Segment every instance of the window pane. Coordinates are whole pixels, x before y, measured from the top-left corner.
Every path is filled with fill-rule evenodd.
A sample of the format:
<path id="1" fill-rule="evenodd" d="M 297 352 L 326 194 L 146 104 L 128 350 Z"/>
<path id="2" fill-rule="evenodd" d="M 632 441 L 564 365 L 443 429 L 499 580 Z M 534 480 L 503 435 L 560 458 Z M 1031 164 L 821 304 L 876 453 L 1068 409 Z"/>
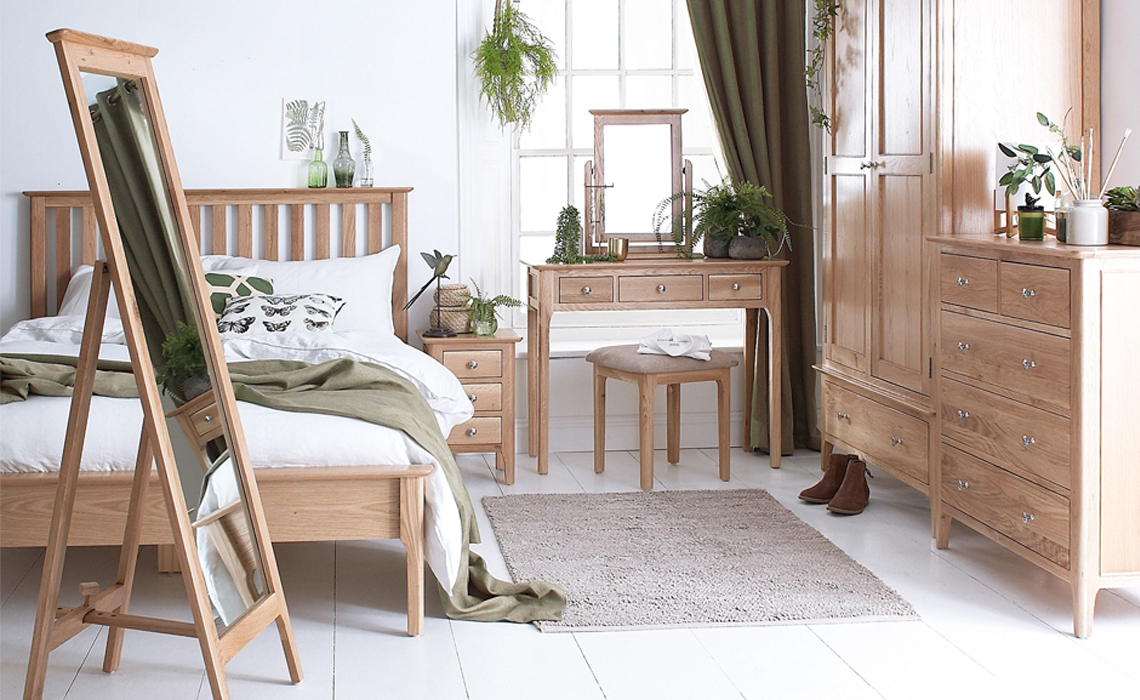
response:
<path id="1" fill-rule="evenodd" d="M 677 52 L 676 64 L 678 69 L 698 69 L 698 63 L 694 39 L 686 2 L 677 2 Z"/>
<path id="2" fill-rule="evenodd" d="M 618 0 L 575 0 L 572 4 L 572 54 L 571 61 L 573 69 L 618 69 Z"/>
<path id="3" fill-rule="evenodd" d="M 593 115 L 589 114 L 589 109 L 615 109 L 620 107 L 618 76 L 575 76 L 572 80 L 572 114 L 573 148 L 593 148 Z"/>
<path id="4" fill-rule="evenodd" d="M 722 174 L 718 169 L 717 165 L 713 156 L 708 155 L 685 156 L 693 164 L 693 186 L 695 190 L 701 190 L 705 189 L 709 186 L 719 184 L 726 173 Z"/>
<path id="5" fill-rule="evenodd" d="M 586 179 L 585 168 L 586 162 L 594 160 L 592 156 L 580 156 L 574 158 L 573 173 L 573 179 L 571 183 L 572 197 L 571 201 L 578 209 L 583 218 L 583 226 L 585 226 L 585 217 L 586 213 L 583 205 L 583 201 L 585 196 L 585 183 Z"/>
<path id="6" fill-rule="evenodd" d="M 525 263 L 542 264 L 553 254 L 555 245 L 555 235 L 544 235 L 542 236 L 525 236 L 520 239 L 520 260 Z M 524 294 L 526 289 L 524 276 L 522 289 Z M 552 226 L 554 222 L 552 218 L 551 222 Z"/>
<path id="7" fill-rule="evenodd" d="M 522 231 L 550 231 L 554 229 L 557 216 L 568 200 L 567 179 L 567 157 L 550 157 L 520 156 L 520 227 Z"/>
<path id="8" fill-rule="evenodd" d="M 686 107 L 689 111 L 682 116 L 683 147 L 688 148 L 708 148 L 713 146 L 714 142 L 711 119 L 703 83 L 703 78 L 698 75 L 693 76 L 680 76 L 679 81 L 679 106 Z"/>
<path id="9" fill-rule="evenodd" d="M 566 90 L 565 81 L 560 75 L 555 80 L 549 91 L 540 101 L 534 113 L 534 118 L 529 128 L 520 134 L 520 149 L 566 149 Z"/>
<path id="10" fill-rule="evenodd" d="M 626 0 L 625 6 L 624 65 L 625 69 L 668 69 L 672 67 L 672 3 L 665 0 Z"/>
<path id="11" fill-rule="evenodd" d="M 626 80 L 626 96 L 625 109 L 664 109 L 673 107 L 672 90 L 672 78 L 668 76 L 630 76 Z"/>
<path id="12" fill-rule="evenodd" d="M 566 2 L 551 0 L 520 0 L 517 4 L 518 9 L 533 21 L 545 37 L 551 41 L 557 51 L 557 66 L 560 70 L 565 68 L 565 62 L 566 46 L 565 42 L 566 30 Z"/>

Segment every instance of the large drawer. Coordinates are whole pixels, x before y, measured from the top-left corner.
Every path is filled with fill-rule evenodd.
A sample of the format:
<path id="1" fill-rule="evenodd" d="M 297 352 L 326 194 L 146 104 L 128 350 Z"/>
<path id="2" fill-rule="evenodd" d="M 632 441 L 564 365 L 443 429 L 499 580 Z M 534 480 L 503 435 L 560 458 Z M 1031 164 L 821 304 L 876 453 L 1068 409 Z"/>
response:
<path id="1" fill-rule="evenodd" d="M 472 378 L 490 378 L 502 376 L 502 350 L 455 350 L 453 351 L 444 351 L 442 363 L 446 367 L 461 380 Z"/>
<path id="2" fill-rule="evenodd" d="M 680 301 L 703 301 L 704 276 L 700 275 L 659 275 L 655 276 L 619 276 L 618 298 L 620 302 L 659 302 L 664 303 Z"/>
<path id="3" fill-rule="evenodd" d="M 502 443 L 502 416 L 477 416 L 453 428 L 448 439 L 449 444 L 454 446 L 473 445 L 497 445 Z"/>
<path id="4" fill-rule="evenodd" d="M 1070 270 L 1002 261 L 1001 266 L 1001 315 L 1034 321 L 1064 328 L 1070 328 Z"/>
<path id="5" fill-rule="evenodd" d="M 996 313 L 998 309 L 998 264 L 996 260 L 943 253 L 940 258 L 941 262 L 940 288 L 942 302 Z"/>
<path id="6" fill-rule="evenodd" d="M 1038 483 L 1048 482 L 1065 489 L 1070 489 L 1070 423 L 1069 419 L 943 377 L 940 384 L 943 419 L 941 423 L 943 436 L 955 441 L 969 452 Z"/>
<path id="7" fill-rule="evenodd" d="M 1070 339 L 942 310 L 941 316 L 941 344 L 940 353 L 943 369 L 960 375 L 999 392 L 1004 389 L 1028 400 L 1041 401 L 1067 411 L 1070 406 Z"/>
<path id="8" fill-rule="evenodd" d="M 1040 486 L 946 445 L 942 451 L 942 501 L 1065 568 L 1069 567 L 1070 531 L 1069 500 Z"/>
<path id="9" fill-rule="evenodd" d="M 836 441 L 860 452 L 862 457 L 873 464 L 902 473 L 925 485 L 929 483 L 929 425 L 924 421 L 883 405 L 863 396 L 829 383 L 826 388 L 826 429 Z"/>

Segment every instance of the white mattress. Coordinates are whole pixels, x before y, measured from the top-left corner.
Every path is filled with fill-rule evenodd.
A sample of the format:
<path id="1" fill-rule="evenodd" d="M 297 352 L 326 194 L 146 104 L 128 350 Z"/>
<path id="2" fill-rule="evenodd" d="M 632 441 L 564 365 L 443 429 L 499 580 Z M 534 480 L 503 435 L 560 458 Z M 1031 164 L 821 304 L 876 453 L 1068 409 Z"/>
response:
<path id="1" fill-rule="evenodd" d="M 285 412 L 239 401 L 239 410 L 254 468 L 389 464 L 436 464 L 425 488 L 425 558 L 439 580 L 453 586 L 457 572 L 462 539 L 458 511 L 446 480 L 434 458 L 402 432 L 363 421 L 327 415 Z M 472 416 L 473 409 L 457 379 L 438 362 L 393 337 L 367 333 L 298 332 L 286 334 L 263 334 L 222 339 L 228 359 L 290 359 L 315 363 L 343 357 L 384 365 L 410 379 L 429 401 L 444 434 Z M 71 399 L 35 396 L 26 401 L 0 406 L 0 473 L 57 471 L 59 467 Z M 129 470 L 134 467 L 142 421 L 141 405 L 137 399 L 117 399 L 95 396 L 92 403 L 81 469 L 85 471 Z M 56 317 L 20 322 L 0 339 L 0 352 L 77 356 L 82 330 L 81 317 Z M 129 359 L 117 319 L 108 319 L 99 356 L 105 359 Z"/>

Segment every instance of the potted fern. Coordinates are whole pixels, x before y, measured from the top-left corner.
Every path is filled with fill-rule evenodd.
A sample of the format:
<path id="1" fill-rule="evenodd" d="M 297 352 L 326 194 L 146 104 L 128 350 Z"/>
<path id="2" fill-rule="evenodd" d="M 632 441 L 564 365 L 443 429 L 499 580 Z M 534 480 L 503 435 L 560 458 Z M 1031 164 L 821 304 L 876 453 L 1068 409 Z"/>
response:
<path id="1" fill-rule="evenodd" d="M 557 70 L 553 45 L 527 16 L 514 7 L 511 1 L 496 0 L 493 28 L 486 35 L 473 55 L 476 75 L 480 82 L 481 92 L 502 127 L 512 124 L 523 129 L 529 126 L 537 103 L 553 83 Z"/>
<path id="2" fill-rule="evenodd" d="M 673 219 L 671 237 L 677 248 L 678 257 L 689 259 L 693 257 L 694 246 L 703 239 L 705 256 L 710 258 L 761 259 L 775 257 L 786 245 L 790 245 L 788 234 L 788 220 L 783 211 L 768 202 L 772 195 L 765 188 L 746 181 L 738 183 L 726 179 L 720 183 L 692 193 L 692 204 Z M 660 241 L 664 224 L 669 218 L 673 202 L 683 197 L 683 193 L 677 193 L 658 204 L 653 217 L 654 231 Z M 693 222 L 689 241 L 685 241 L 685 223 L 690 216 Z"/>
<path id="3" fill-rule="evenodd" d="M 477 283 L 472 280 L 475 291 L 470 300 L 470 312 L 472 332 L 477 336 L 484 337 L 494 335 L 498 328 L 498 307 L 518 308 L 523 306 L 522 302 L 506 295 L 500 295 L 493 297 L 485 297 Z"/>

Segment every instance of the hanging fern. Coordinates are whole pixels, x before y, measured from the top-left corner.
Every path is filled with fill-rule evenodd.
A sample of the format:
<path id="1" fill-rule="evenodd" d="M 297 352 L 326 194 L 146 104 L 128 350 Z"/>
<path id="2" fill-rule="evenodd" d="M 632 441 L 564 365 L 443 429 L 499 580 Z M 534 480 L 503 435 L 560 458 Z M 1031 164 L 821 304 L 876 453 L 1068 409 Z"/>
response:
<path id="1" fill-rule="evenodd" d="M 527 16 L 516 9 L 510 1 L 497 0 L 493 30 L 486 35 L 473 55 L 476 74 L 481 84 L 481 92 L 501 126 L 512 124 L 524 129 L 529 126 L 537 103 L 553 83 L 557 71 L 554 47 Z"/>
<path id="2" fill-rule="evenodd" d="M 839 0 L 813 0 L 814 12 L 811 18 L 811 35 L 815 43 L 808 53 L 808 59 L 805 74 L 807 88 L 822 102 L 822 92 L 820 77 L 823 71 L 826 54 L 826 46 L 834 31 L 834 20 L 839 10 Z M 825 111 L 814 105 L 810 105 L 811 123 L 831 133 L 831 119 Z"/>

